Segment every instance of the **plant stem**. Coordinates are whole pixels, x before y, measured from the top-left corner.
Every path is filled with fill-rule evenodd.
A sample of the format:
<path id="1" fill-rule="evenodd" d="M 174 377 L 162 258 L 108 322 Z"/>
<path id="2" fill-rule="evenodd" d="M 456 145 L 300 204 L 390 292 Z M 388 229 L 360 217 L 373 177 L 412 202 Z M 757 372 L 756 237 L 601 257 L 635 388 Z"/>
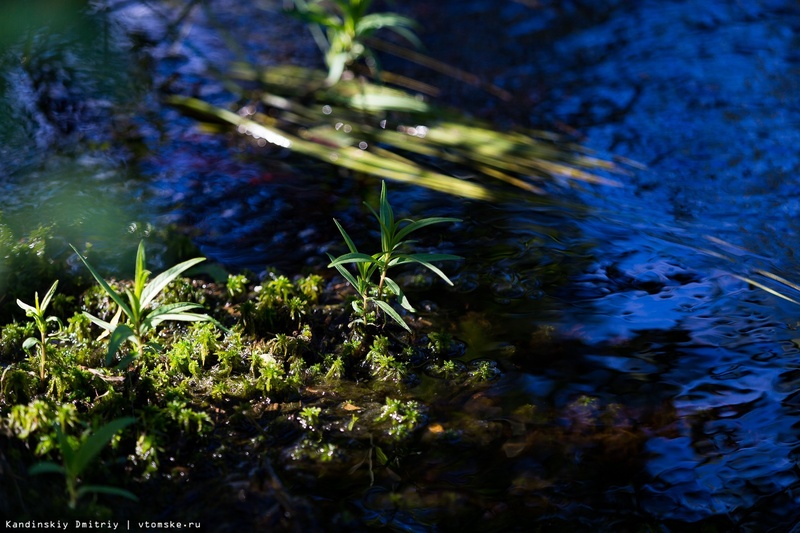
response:
<path id="1" fill-rule="evenodd" d="M 41 350 L 40 363 L 40 379 L 44 382 L 45 374 L 45 369 L 46 347 L 46 330 L 40 330 L 41 338 L 41 342 L 40 346 Z"/>

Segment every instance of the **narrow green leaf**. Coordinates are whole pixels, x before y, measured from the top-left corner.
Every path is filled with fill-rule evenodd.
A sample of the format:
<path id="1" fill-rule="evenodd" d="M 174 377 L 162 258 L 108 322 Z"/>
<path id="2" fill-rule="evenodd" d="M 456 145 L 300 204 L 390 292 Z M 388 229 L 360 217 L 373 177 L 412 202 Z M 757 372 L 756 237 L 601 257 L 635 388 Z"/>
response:
<path id="1" fill-rule="evenodd" d="M 356 253 L 358 252 L 358 250 L 354 243 L 345 230 L 338 221 L 339 220 L 333 219 L 336 225 L 344 239 L 347 245 L 351 252 Z"/>
<path id="2" fill-rule="evenodd" d="M 113 331 L 108 343 L 108 351 L 106 359 L 106 366 L 110 365 L 114 356 L 124 342 L 128 340 L 135 342 L 137 342 L 136 336 L 133 330 L 127 324 L 119 324 Z"/>
<path id="3" fill-rule="evenodd" d="M 335 258 L 328 266 L 330 268 L 340 264 L 359 263 L 378 263 L 372 256 L 362 253 L 356 252 L 354 253 L 349 253 Z"/>
<path id="4" fill-rule="evenodd" d="M 413 262 L 421 265 L 435 273 L 442 279 L 447 283 L 452 286 L 453 284 L 446 274 L 439 269 L 439 268 L 423 259 L 422 259 L 417 256 L 426 255 L 449 255 L 447 254 L 418 254 L 416 256 L 412 255 L 410 256 L 404 256 L 398 264 Z"/>
<path id="5" fill-rule="evenodd" d="M 384 278 L 384 282 L 391 290 L 396 296 L 398 301 L 402 307 L 410 312 L 415 312 L 415 310 L 403 292 L 400 287 L 395 281 L 388 277 Z"/>
<path id="6" fill-rule="evenodd" d="M 141 296 L 141 309 L 146 308 L 155 297 L 172 281 L 184 272 L 193 266 L 205 260 L 206 259 L 201 257 L 191 259 L 174 266 L 155 277 L 144 289 Z"/>
<path id="7" fill-rule="evenodd" d="M 165 313 L 153 316 L 149 315 L 144 319 L 150 328 L 154 328 L 164 321 L 179 321 L 190 322 L 211 321 L 210 317 L 204 314 L 188 313 Z"/>
<path id="8" fill-rule="evenodd" d="M 373 449 L 375 449 L 376 457 L 380 465 L 385 465 L 389 462 L 388 458 L 385 453 L 380 447 L 377 446 Z"/>
<path id="9" fill-rule="evenodd" d="M 401 240 L 407 235 L 423 227 L 435 224 L 444 223 L 454 223 L 461 222 L 460 219 L 449 217 L 431 217 L 416 221 L 412 221 L 401 229 L 394 235 L 397 240 Z"/>
<path id="10" fill-rule="evenodd" d="M 375 304 L 379 307 L 389 316 L 396 322 L 409 332 L 412 331 L 402 318 L 394 309 L 390 304 L 384 301 L 380 300 L 373 300 Z"/>
<path id="11" fill-rule="evenodd" d="M 141 298 L 142 292 L 145 286 L 147 279 L 150 275 L 150 271 L 146 269 L 146 258 L 144 242 L 142 239 L 138 246 L 136 258 L 134 286 L 134 293 L 137 303 Z"/>
<path id="12" fill-rule="evenodd" d="M 133 316 L 132 310 L 125 302 L 121 295 L 114 291 L 110 286 L 97 272 L 77 250 L 71 243 L 70 246 L 90 272 L 95 279 L 114 302 L 118 304 L 129 317 Z"/>
<path id="13" fill-rule="evenodd" d="M 73 471 L 71 466 L 73 463 L 75 452 L 70 443 L 66 435 L 64 434 L 60 424 L 56 423 L 55 425 L 56 437 L 61 454 L 65 470 L 65 476 L 76 476 L 77 474 Z"/>
<path id="14" fill-rule="evenodd" d="M 36 475 L 48 473 L 53 473 L 66 474 L 65 470 L 63 466 L 56 464 L 52 462 L 41 462 L 31 466 L 28 471 L 29 475 Z"/>
<path id="15" fill-rule="evenodd" d="M 363 293 L 360 289 L 359 284 L 355 277 L 341 264 L 333 264 L 334 259 L 332 255 L 328 254 L 332 262 L 329 266 L 333 266 L 358 293 L 363 297 Z"/>
<path id="16" fill-rule="evenodd" d="M 40 306 L 40 310 L 43 314 L 50 302 L 50 301 L 54 295 L 56 288 L 58 284 L 58 280 L 56 280 L 49 289 L 42 301 Z"/>
<path id="17" fill-rule="evenodd" d="M 25 339 L 25 340 L 22 347 L 27 352 L 31 348 L 41 343 L 41 340 L 37 338 L 33 337 L 29 337 Z"/>
<path id="18" fill-rule="evenodd" d="M 89 313 L 84 311 L 82 314 L 88 318 L 92 322 L 107 331 L 114 331 L 116 326 L 99 318 L 94 316 Z"/>
<path id="19" fill-rule="evenodd" d="M 419 262 L 442 261 L 460 260 L 464 257 L 455 254 L 435 253 L 423 253 L 405 254 L 399 254 L 399 257 Z"/>
<path id="20" fill-rule="evenodd" d="M 79 476 L 88 465 L 101 451 L 121 429 L 135 422 L 135 418 L 131 417 L 126 417 L 113 420 L 99 428 L 80 445 L 72 462 L 72 468 L 67 468 Z"/>
<path id="21" fill-rule="evenodd" d="M 176 302 L 178 303 L 167 304 L 160 306 L 149 313 L 148 316 L 164 314 L 165 313 L 179 313 L 190 310 L 203 308 L 202 304 L 191 302 Z"/>
<path id="22" fill-rule="evenodd" d="M 38 314 L 38 310 L 34 307 L 25 303 L 18 299 L 17 298 L 16 302 L 19 307 L 26 311 L 26 312 L 29 316 L 33 316 L 37 314 Z"/>
<path id="23" fill-rule="evenodd" d="M 415 48 L 420 49 L 424 48 L 423 42 L 419 39 L 414 31 L 410 30 L 407 26 L 413 27 L 413 25 L 406 25 L 402 26 L 398 26 L 392 27 L 387 29 L 399 35 L 404 38 Z"/>
<path id="24" fill-rule="evenodd" d="M 122 358 L 113 368 L 119 370 L 125 370 L 136 360 L 137 356 L 137 352 L 132 352 Z"/>
<path id="25" fill-rule="evenodd" d="M 128 288 L 126 288 L 125 293 L 128 298 L 130 306 L 131 313 L 132 314 L 128 315 L 131 323 L 133 324 L 137 324 L 141 321 L 142 308 L 140 299 L 141 298 Z"/>
<path id="26" fill-rule="evenodd" d="M 114 495 L 123 497 L 135 501 L 139 501 L 138 497 L 129 491 L 119 488 L 109 486 L 97 485 L 83 485 L 76 492 L 77 497 L 79 498 L 86 494 L 93 493 Z"/>

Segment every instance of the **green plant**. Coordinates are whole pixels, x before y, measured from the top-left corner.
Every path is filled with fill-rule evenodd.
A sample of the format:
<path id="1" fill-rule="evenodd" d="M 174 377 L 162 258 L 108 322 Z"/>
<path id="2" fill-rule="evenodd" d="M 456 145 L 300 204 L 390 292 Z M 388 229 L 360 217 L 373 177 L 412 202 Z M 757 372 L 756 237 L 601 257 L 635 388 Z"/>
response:
<path id="1" fill-rule="evenodd" d="M 27 316 L 33 318 L 40 335 L 38 339 L 34 337 L 29 337 L 24 341 L 23 348 L 27 350 L 38 344 L 40 349 L 40 379 L 44 381 L 45 373 L 46 350 L 48 338 L 58 337 L 63 329 L 63 324 L 57 317 L 51 316 L 45 316 L 46 310 L 55 292 L 59 281 L 55 281 L 40 303 L 38 292 L 35 293 L 35 298 L 33 306 L 27 304 L 18 299 L 16 301 L 18 306 L 24 310 Z M 58 326 L 58 332 L 53 334 L 48 334 L 48 322 L 55 322 Z"/>
<path id="2" fill-rule="evenodd" d="M 90 493 L 102 493 L 120 496 L 135 500 L 139 500 L 136 496 L 128 491 L 120 488 L 102 485 L 89 485 L 79 486 L 79 478 L 93 460 L 121 429 L 135 422 L 134 418 L 129 417 L 114 420 L 99 428 L 81 442 L 74 444 L 63 432 L 60 424 L 55 425 L 56 436 L 59 449 L 61 453 L 63 465 L 59 465 L 51 462 L 42 462 L 34 465 L 28 470 L 31 475 L 47 473 L 59 473 L 65 475 L 70 508 L 74 509 L 79 499 L 84 495 Z"/>
<path id="3" fill-rule="evenodd" d="M 344 71 L 361 58 L 367 58 L 369 64 L 376 64 L 376 58 L 364 40 L 382 28 L 395 32 L 417 47 L 421 47 L 421 43 L 413 31 L 417 24 L 410 18 L 394 13 L 367 13 L 373 0 L 332 0 L 328 1 L 314 0 L 307 2 L 303 0 L 294 0 L 296 8 L 293 13 L 302 20 L 311 25 L 314 37 L 325 56 L 325 60 L 328 70 L 327 84 L 332 85 L 340 80 Z M 324 27 L 325 35 L 318 29 Z"/>
<path id="4" fill-rule="evenodd" d="M 438 365 L 434 365 L 430 368 L 436 375 L 440 376 L 445 379 L 453 379 L 459 375 L 460 369 L 456 362 L 452 360 L 447 360 Z"/>
<path id="5" fill-rule="evenodd" d="M 381 250 L 371 255 L 359 252 L 353 241 L 338 221 L 334 221 L 349 248 L 350 252 L 335 258 L 328 253 L 331 263 L 327 266 L 335 268 L 353 287 L 361 298 L 361 302 L 354 302 L 354 309 L 361 318 L 355 322 L 366 322 L 371 302 L 409 332 L 411 330 L 390 304 L 384 299 L 387 292 L 394 294 L 403 308 L 411 312 L 415 311 L 397 283 L 387 275 L 390 269 L 401 264 L 415 263 L 426 267 L 452 286 L 451 281 L 439 268 L 432 264 L 433 261 L 459 260 L 460 256 L 450 254 L 430 253 L 406 253 L 401 250 L 415 241 L 405 239 L 410 233 L 429 225 L 448 222 L 459 222 L 459 219 L 446 217 L 431 217 L 415 221 L 408 219 L 395 220 L 393 210 L 387 198 L 386 185 L 382 182 L 379 211 L 367 206 L 380 225 Z M 356 265 L 357 272 L 355 276 L 344 266 L 351 263 Z M 373 280 L 377 274 L 378 281 Z"/>
<path id="6" fill-rule="evenodd" d="M 298 289 L 307 301 L 311 303 L 317 303 L 322 290 L 324 281 L 322 277 L 316 274 L 312 274 L 299 280 L 296 284 Z"/>
<path id="7" fill-rule="evenodd" d="M 322 411 L 320 407 L 304 407 L 300 412 L 298 416 L 301 426 L 306 429 L 314 430 L 318 426 L 319 422 L 319 416 Z"/>
<path id="8" fill-rule="evenodd" d="M 127 341 L 131 341 L 137 350 L 138 358 L 142 358 L 148 335 L 160 324 L 165 321 L 211 321 L 216 323 L 219 328 L 224 329 L 209 316 L 188 311 L 202 307 L 199 303 L 181 302 L 162 305 L 150 310 L 146 309 L 165 287 L 178 276 L 193 266 L 205 260 L 205 258 L 196 258 L 185 261 L 163 272 L 147 283 L 151 272 L 145 268 L 145 255 L 144 242 L 140 241 L 137 253 L 133 289 L 126 289 L 127 301 L 105 281 L 79 252 L 73 246 L 72 248 L 106 293 L 119 307 L 118 312 L 111 322 L 107 322 L 88 313 L 84 313 L 94 323 L 110 333 L 106 363 L 110 364 L 115 354 L 122 344 Z M 137 355 L 133 355 L 120 361 L 120 367 L 129 364 Z M 128 320 L 128 324 L 118 324 L 121 312 L 125 314 Z"/>
<path id="9" fill-rule="evenodd" d="M 500 372 L 495 362 L 484 360 L 482 361 L 472 362 L 470 365 L 471 369 L 469 372 L 469 381 L 478 383 L 492 381 L 500 375 Z"/>
<path id="10" fill-rule="evenodd" d="M 333 356 L 326 357 L 326 362 L 330 359 L 330 363 L 327 371 L 325 375 L 325 380 L 332 381 L 337 381 L 341 379 L 344 375 L 345 371 L 345 367 L 344 362 L 341 356 L 333 358 Z"/>
<path id="11" fill-rule="evenodd" d="M 228 295 L 232 298 L 238 298 L 244 295 L 247 290 L 247 285 L 249 282 L 245 275 L 241 274 L 235 275 L 229 274 L 226 284 Z"/>
<path id="12" fill-rule="evenodd" d="M 432 332 L 428 334 L 429 342 L 428 347 L 434 354 L 440 356 L 445 355 L 449 351 L 453 341 L 453 336 L 446 332 Z"/>
<path id="13" fill-rule="evenodd" d="M 387 397 L 386 402 L 382 409 L 380 414 L 375 420 L 379 422 L 384 421 L 390 421 L 391 425 L 388 431 L 389 435 L 399 440 L 406 437 L 421 423 L 423 415 L 421 411 L 422 407 L 416 400 L 410 400 L 405 402 Z"/>

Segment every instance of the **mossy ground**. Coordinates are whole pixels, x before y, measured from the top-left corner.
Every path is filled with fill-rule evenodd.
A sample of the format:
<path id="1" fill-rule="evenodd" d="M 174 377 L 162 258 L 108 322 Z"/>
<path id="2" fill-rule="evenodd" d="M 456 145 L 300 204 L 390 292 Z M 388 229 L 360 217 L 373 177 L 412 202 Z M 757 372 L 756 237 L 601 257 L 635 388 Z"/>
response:
<path id="1" fill-rule="evenodd" d="M 58 315 L 66 327 L 47 343 L 46 378 L 39 379 L 39 351 L 23 349 L 24 340 L 35 333 L 32 324 L 20 314 L 2 327 L 0 398 L 2 440 L 3 514 L 19 520 L 64 517 L 105 518 L 202 517 L 217 524 L 264 522 L 275 528 L 317 519 L 297 510 L 308 503 L 300 490 L 285 489 L 281 477 L 340 480 L 343 495 L 368 489 L 377 477 L 389 475 L 427 425 L 427 406 L 414 395 L 422 380 L 476 387 L 495 378 L 496 369 L 454 360 L 465 354 L 451 334 L 411 315 L 405 317 L 413 333 L 379 319 L 365 328 L 350 325 L 353 294 L 340 278 L 315 274 L 291 277 L 271 272 L 259 281 L 253 274 L 232 275 L 220 283 L 201 278 L 179 278 L 163 292 L 157 304 L 181 301 L 197 302 L 230 331 L 226 332 L 212 323 L 163 323 L 142 357 L 123 369 L 105 365 L 107 341 L 82 312 L 112 321 L 114 304 L 98 286 L 66 282 L 72 293 L 58 295 L 49 314 Z M 122 431 L 79 478 L 80 485 L 105 484 L 127 489 L 138 497 L 138 503 L 109 495 L 83 497 L 74 510 L 69 508 L 62 475 L 28 475 L 29 467 L 44 460 L 60 463 L 62 459 L 56 440 L 56 424 L 77 444 L 106 422 L 126 416 L 134 416 L 137 422 Z M 51 277 L 57 267 L 41 258 Z M 120 280 L 111 283 L 120 290 L 131 282 Z M 338 519 L 347 522 L 347 513 L 334 512 Z M 234 512 L 225 502 L 247 511 Z"/>

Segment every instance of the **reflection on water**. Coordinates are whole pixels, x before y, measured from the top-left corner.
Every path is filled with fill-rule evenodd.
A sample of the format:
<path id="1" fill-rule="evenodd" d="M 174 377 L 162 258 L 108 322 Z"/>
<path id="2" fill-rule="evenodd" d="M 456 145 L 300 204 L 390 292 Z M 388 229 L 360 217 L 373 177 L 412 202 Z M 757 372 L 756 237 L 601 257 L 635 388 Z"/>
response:
<path id="1" fill-rule="evenodd" d="M 621 530 L 666 524 L 680 531 L 689 523 L 725 529 L 789 528 L 798 518 L 798 350 L 793 342 L 799 309 L 730 275 L 762 267 L 790 278 L 798 268 L 795 251 L 799 120 L 796 38 L 800 9 L 790 2 L 650 1 L 593 7 L 587 2 L 449 2 L 405 4 L 429 29 L 430 46 L 448 60 L 484 75 L 518 97 L 513 110 L 445 82 L 457 100 L 492 118 L 520 120 L 519 101 L 531 104 L 532 122 L 580 132 L 591 146 L 649 163 L 649 170 L 632 175 L 624 188 L 569 192 L 567 200 L 588 208 L 518 204 L 501 207 L 467 203 L 397 187 L 393 195 L 403 216 L 423 212 L 464 218 L 463 225 L 430 243 L 468 257 L 450 289 L 420 286 L 409 296 L 449 320 L 467 347 L 463 362 L 485 357 L 497 361 L 502 376 L 478 393 L 422 384 L 417 391 L 429 404 L 429 424 L 397 470 L 381 469 L 370 490 L 359 476 L 343 491 L 340 472 L 318 478 L 288 468 L 296 494 L 316 497 L 319 510 L 341 521 L 414 531 L 438 522 L 443 529 L 472 528 L 478 522 L 495 531 L 527 523 L 552 528 Z M 339 244 L 332 217 L 355 229 L 369 218 L 358 204 L 378 189 L 334 176 L 328 168 L 299 164 L 283 150 L 247 144 L 247 138 L 201 135 L 191 122 L 159 108 L 150 94 L 149 109 L 130 117 L 128 125 L 140 135 L 134 170 L 150 180 L 150 186 L 125 184 L 141 191 L 142 204 L 190 233 L 205 254 L 232 267 L 296 269 L 324 265 L 324 252 Z M 277 2 L 263 10 L 221 1 L 217 27 L 198 13 L 185 33 L 169 41 L 163 18 L 144 3 L 122 3 L 117 21 L 139 37 L 154 64 L 152 86 L 221 103 L 234 99 L 205 73 L 230 59 L 220 27 L 237 29 L 244 55 L 269 64 L 294 56 L 311 63 L 313 44 L 298 41 L 299 26 L 276 13 Z M 72 205 L 74 221 L 93 210 L 78 193 L 58 199 L 64 182 L 45 182 L 42 187 L 19 179 L 2 183 L 19 206 Z M 23 197 L 25 191 L 49 191 L 51 199 Z M 232 476 L 246 477 L 253 465 L 246 461 Z"/>

